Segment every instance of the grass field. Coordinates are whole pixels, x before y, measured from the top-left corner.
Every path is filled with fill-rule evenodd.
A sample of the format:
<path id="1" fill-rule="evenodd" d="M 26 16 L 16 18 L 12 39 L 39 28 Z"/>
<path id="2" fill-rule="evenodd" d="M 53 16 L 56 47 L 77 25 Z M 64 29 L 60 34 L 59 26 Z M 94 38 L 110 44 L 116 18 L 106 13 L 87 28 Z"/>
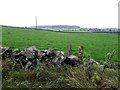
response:
<path id="1" fill-rule="evenodd" d="M 79 63 L 76 67 L 72 67 L 69 65 L 64 64 L 62 65 L 57 65 L 51 62 L 36 63 L 38 65 L 30 69 L 24 70 L 26 69 L 20 69 L 19 64 L 16 64 L 16 66 L 13 66 L 14 62 L 13 60 L 6 58 L 6 59 L 2 61 L 2 72 L 2 88 L 4 89 L 13 88 L 21 90 L 21 89 L 42 88 L 95 88 L 108 87 L 116 88 L 120 86 L 119 75 L 120 70 L 118 69 L 112 69 L 106 68 L 104 72 L 103 73 L 103 69 L 95 64 L 92 65 L 92 69 L 88 70 L 88 66 L 84 67 L 80 64 Z M 78 53 L 78 46 L 84 45 L 83 46 L 85 47 L 85 51 L 86 53 L 91 55 L 91 57 L 99 61 L 100 60 L 104 60 L 104 58 L 105 54 L 114 50 L 116 51 L 116 53 L 113 59 L 113 61 L 119 61 L 118 58 L 118 36 L 117 34 L 99 33 L 72 33 L 54 32 L 41 30 L 27 29 L 8 27 L 3 27 L 2 30 L 2 41 L 3 46 L 5 46 L 15 48 L 23 49 L 34 45 L 35 46 L 39 49 L 44 49 L 53 48 L 57 50 L 61 50 L 65 52 L 66 55 L 67 53 L 67 47 L 70 42 L 73 46 L 73 54 L 77 55 Z M 94 80 L 98 80 L 98 76 L 100 83 L 98 83 Z M 89 75 L 92 76 L 88 79 Z M 1 71 L 0 74 L 1 76 Z"/>
<path id="2" fill-rule="evenodd" d="M 65 52 L 66 55 L 67 53 L 67 48 L 68 44 L 72 44 L 73 46 L 73 51 L 72 53 L 76 55 L 78 54 L 78 47 L 82 45 L 85 47 L 85 52 L 87 52 L 87 54 L 90 54 L 92 58 L 96 59 L 97 61 L 102 60 L 104 60 L 105 54 L 109 52 L 116 51 L 116 53 L 113 59 L 115 61 L 119 61 L 118 58 L 119 55 L 120 57 L 120 52 L 118 55 L 118 34 L 106 33 L 70 33 L 54 32 L 41 30 L 27 29 L 16 28 L 8 27 L 2 27 L 2 45 L 4 46 L 16 48 L 22 49 L 28 47 L 35 45 L 38 49 L 44 49 L 53 48 L 57 50 L 61 50 Z"/>

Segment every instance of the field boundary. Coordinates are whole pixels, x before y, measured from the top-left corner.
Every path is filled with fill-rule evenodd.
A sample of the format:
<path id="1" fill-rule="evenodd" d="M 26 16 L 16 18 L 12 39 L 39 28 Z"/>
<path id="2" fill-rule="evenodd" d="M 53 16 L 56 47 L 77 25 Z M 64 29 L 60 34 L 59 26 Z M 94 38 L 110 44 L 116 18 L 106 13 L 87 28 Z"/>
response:
<path id="1" fill-rule="evenodd" d="M 34 30 L 38 31 L 37 30 L 42 30 L 47 31 L 55 32 L 66 33 L 111 33 L 120 34 L 120 31 L 116 32 L 110 32 L 104 31 L 106 32 L 102 32 L 96 31 L 98 32 L 90 31 L 57 31 L 50 29 L 39 29 L 36 30 L 36 29 L 35 28 L 23 27 L 18 27 L 12 26 L 8 26 L 0 25 L 3 27 L 18 28 L 21 29 L 27 29 Z"/>

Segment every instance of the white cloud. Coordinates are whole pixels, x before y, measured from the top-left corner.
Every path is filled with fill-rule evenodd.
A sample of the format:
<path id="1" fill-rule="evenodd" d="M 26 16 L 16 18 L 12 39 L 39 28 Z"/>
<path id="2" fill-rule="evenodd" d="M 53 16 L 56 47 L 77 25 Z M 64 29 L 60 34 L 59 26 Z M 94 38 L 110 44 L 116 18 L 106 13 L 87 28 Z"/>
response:
<path id="1" fill-rule="evenodd" d="M 34 26 L 35 24 L 35 16 L 38 16 L 38 25 L 59 25 L 78 25 L 82 27 L 118 27 L 118 0 L 3 0 L 1 1 L 0 2 L 1 3 L 0 8 L 2 13 L 0 15 L 0 24 L 2 25 L 21 26 Z"/>

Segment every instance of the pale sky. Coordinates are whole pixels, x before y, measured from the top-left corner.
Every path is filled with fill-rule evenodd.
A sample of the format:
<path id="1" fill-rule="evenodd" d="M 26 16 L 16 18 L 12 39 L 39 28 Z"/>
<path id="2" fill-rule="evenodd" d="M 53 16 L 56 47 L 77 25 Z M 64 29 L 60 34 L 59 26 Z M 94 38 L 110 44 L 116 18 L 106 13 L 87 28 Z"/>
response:
<path id="1" fill-rule="evenodd" d="M 0 0 L 0 12 L 1 10 L 0 17 L 0 25 L 17 26 L 23 27 L 28 26 L 35 26 L 35 16 L 39 17 L 38 18 L 38 25 L 77 25 L 81 27 L 96 28 L 117 28 L 118 26 L 118 1 L 120 0 Z"/>

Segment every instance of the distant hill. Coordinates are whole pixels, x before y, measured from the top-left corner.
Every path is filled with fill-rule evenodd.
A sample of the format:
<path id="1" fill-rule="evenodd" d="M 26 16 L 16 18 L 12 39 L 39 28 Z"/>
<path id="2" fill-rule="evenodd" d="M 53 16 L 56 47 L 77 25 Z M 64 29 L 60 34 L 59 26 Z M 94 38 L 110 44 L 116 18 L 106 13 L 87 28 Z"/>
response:
<path id="1" fill-rule="evenodd" d="M 43 26 L 37 26 L 38 29 L 61 29 L 59 30 L 64 29 L 80 29 L 80 26 L 76 26 L 64 25 L 47 25 Z M 36 26 L 31 26 L 31 28 L 36 28 Z"/>
<path id="2" fill-rule="evenodd" d="M 80 28 L 80 26 L 76 26 L 64 25 L 47 25 L 43 26 L 37 26 L 37 29 L 45 29 L 46 31 L 46 29 L 54 31 L 58 31 L 69 32 L 119 32 L 118 29 L 119 28 Z M 36 26 L 32 26 L 29 28 L 36 28 Z"/>
<path id="3" fill-rule="evenodd" d="M 80 26 L 76 26 L 64 25 L 46 25 L 42 26 L 37 26 L 38 31 L 40 29 L 41 29 L 53 31 L 57 31 L 68 32 L 102 32 L 107 33 L 105 32 L 110 33 L 120 33 L 120 28 L 80 28 Z M 36 28 L 36 26 L 26 27 L 10 26 L 6 26 L 2 25 L 0 26 L 5 27 L 19 28 L 29 28 L 31 30 Z"/>

